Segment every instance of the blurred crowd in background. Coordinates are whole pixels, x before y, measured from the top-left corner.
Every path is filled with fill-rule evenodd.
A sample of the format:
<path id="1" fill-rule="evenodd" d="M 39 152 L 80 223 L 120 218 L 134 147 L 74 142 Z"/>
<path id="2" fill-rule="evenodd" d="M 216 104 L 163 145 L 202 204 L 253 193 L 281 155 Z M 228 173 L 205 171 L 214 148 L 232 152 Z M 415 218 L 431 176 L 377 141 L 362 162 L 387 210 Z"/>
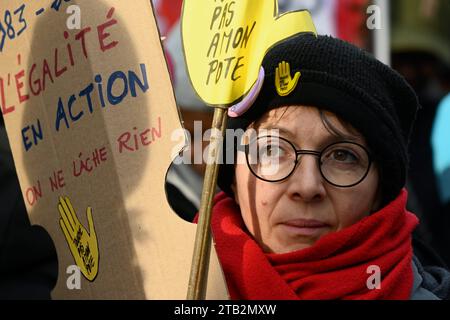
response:
<path id="1" fill-rule="evenodd" d="M 390 26 L 392 67 L 401 73 L 416 90 L 422 106 L 417 119 L 410 146 L 410 168 L 408 184 L 409 198 L 408 208 L 421 219 L 421 226 L 416 235 L 415 248 L 423 246 L 432 250 L 423 250 L 421 260 L 433 264 L 450 264 L 450 85 L 450 0 L 390 0 Z M 48 298 L 55 279 L 55 265 L 51 260 L 56 258 L 51 242 L 41 229 L 31 227 L 27 217 L 8 144 L 2 117 L 0 119 L 0 298 Z M 182 10 L 182 0 L 153 0 L 161 36 L 165 37 L 163 43 L 177 101 L 184 127 L 193 135 L 196 121 L 201 121 L 203 131 L 211 127 L 213 109 L 201 102 L 190 85 L 184 60 L 180 30 L 180 17 Z M 304 9 L 310 10 L 319 34 L 326 34 L 343 39 L 369 51 L 373 52 L 373 31 L 368 29 L 366 22 L 369 16 L 366 9 L 373 3 L 369 0 L 278 0 L 280 12 Z M 166 191 L 172 208 L 185 220 L 192 220 L 199 207 L 205 165 L 178 164 L 172 166 L 167 175 Z M 192 148 L 196 153 L 201 150 Z"/>

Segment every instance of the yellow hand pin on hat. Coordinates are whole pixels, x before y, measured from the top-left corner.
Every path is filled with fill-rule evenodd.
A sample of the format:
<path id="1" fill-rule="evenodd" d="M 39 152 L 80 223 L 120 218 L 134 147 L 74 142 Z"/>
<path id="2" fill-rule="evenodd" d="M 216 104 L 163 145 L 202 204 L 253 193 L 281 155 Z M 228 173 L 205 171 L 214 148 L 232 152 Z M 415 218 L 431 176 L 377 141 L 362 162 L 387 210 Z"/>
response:
<path id="1" fill-rule="evenodd" d="M 275 76 L 275 85 L 277 92 L 280 96 L 286 96 L 290 94 L 296 87 L 301 76 L 301 72 L 296 72 L 292 79 L 289 62 L 281 61 L 276 69 Z"/>

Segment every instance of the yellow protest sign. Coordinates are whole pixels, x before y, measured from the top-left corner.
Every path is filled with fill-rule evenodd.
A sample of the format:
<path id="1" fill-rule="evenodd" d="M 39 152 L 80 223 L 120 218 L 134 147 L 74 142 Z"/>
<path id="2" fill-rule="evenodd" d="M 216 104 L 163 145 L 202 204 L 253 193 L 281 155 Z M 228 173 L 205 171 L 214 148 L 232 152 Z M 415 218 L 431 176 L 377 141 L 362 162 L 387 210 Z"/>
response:
<path id="1" fill-rule="evenodd" d="M 196 92 L 207 104 L 224 106 L 233 104 L 249 91 L 256 82 L 263 57 L 269 48 L 279 41 L 299 33 L 306 32 L 315 34 L 316 30 L 309 12 L 305 11 L 291 12 L 278 16 L 278 0 L 266 0 L 262 1 L 248 0 L 235 1 L 231 0 L 209 0 L 205 1 L 191 0 L 185 0 L 183 7 L 182 32 L 184 50 L 190 78 Z"/>
<path id="2" fill-rule="evenodd" d="M 58 278 L 51 297 L 67 299 L 184 299 L 187 291 L 196 226 L 183 220 L 172 211 L 166 197 L 165 180 L 174 152 L 178 152 L 184 141 L 172 139 L 173 132 L 182 128 L 156 23 L 150 1 L 92 0 L 11 0 L 3 1 L 0 10 L 0 107 L 7 131 L 21 190 L 31 223 L 43 227 L 54 242 L 58 260 Z M 218 261 L 213 248 L 209 297 L 226 298 L 226 290 Z M 77 271 L 80 287 L 71 286 L 71 279 L 77 276 Z"/>

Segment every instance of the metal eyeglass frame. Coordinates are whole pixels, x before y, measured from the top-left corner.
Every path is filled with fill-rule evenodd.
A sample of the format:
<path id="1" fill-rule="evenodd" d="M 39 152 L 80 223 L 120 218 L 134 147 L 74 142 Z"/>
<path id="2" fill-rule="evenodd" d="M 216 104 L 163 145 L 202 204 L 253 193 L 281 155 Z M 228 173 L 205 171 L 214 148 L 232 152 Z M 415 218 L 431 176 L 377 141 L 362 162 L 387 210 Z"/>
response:
<path id="1" fill-rule="evenodd" d="M 248 159 L 249 149 L 250 143 L 245 145 L 244 146 L 245 153 L 247 165 L 252 174 L 259 179 L 266 182 L 277 183 L 286 180 L 294 173 L 298 166 L 299 162 L 299 155 L 311 155 L 317 157 L 317 162 L 320 174 L 325 181 L 331 185 L 341 188 L 348 188 L 353 187 L 361 183 L 367 176 L 370 170 L 372 163 L 372 156 L 368 149 L 362 145 L 358 143 L 350 141 L 343 141 L 335 142 L 327 146 L 320 151 L 308 150 L 297 150 L 293 143 L 283 137 L 267 135 L 265 136 L 258 137 L 253 141 L 255 142 L 260 139 L 265 138 L 273 138 L 280 139 L 288 143 L 296 153 L 295 165 L 289 174 L 285 177 L 281 179 L 275 180 L 271 180 L 265 179 L 259 176 L 253 171 Z M 365 151 L 368 157 L 369 162 L 365 173 L 360 180 L 353 184 L 344 186 L 336 184 L 328 180 L 325 176 L 322 171 L 322 167 L 320 161 L 322 154 L 329 148 L 335 145 L 343 143 L 357 145 Z"/>

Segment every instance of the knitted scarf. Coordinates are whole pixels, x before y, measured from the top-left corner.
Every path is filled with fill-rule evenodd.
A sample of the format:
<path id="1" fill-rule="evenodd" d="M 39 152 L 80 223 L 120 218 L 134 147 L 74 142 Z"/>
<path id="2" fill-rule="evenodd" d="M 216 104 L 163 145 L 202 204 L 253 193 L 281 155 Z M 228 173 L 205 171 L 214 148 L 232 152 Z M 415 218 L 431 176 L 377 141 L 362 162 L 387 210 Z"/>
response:
<path id="1" fill-rule="evenodd" d="M 301 299 L 409 299 L 413 283 L 411 234 L 418 223 L 417 217 L 406 210 L 407 192 L 403 189 L 399 196 L 387 206 L 345 229 L 323 236 L 311 247 L 284 254 L 265 253 L 249 234 L 240 215 L 240 209 L 233 199 L 222 193 L 216 195 L 212 219 L 212 229 L 216 250 L 224 272 L 231 299 L 256 299 L 260 300 Z M 377 278 L 382 281 L 377 284 Z"/>

